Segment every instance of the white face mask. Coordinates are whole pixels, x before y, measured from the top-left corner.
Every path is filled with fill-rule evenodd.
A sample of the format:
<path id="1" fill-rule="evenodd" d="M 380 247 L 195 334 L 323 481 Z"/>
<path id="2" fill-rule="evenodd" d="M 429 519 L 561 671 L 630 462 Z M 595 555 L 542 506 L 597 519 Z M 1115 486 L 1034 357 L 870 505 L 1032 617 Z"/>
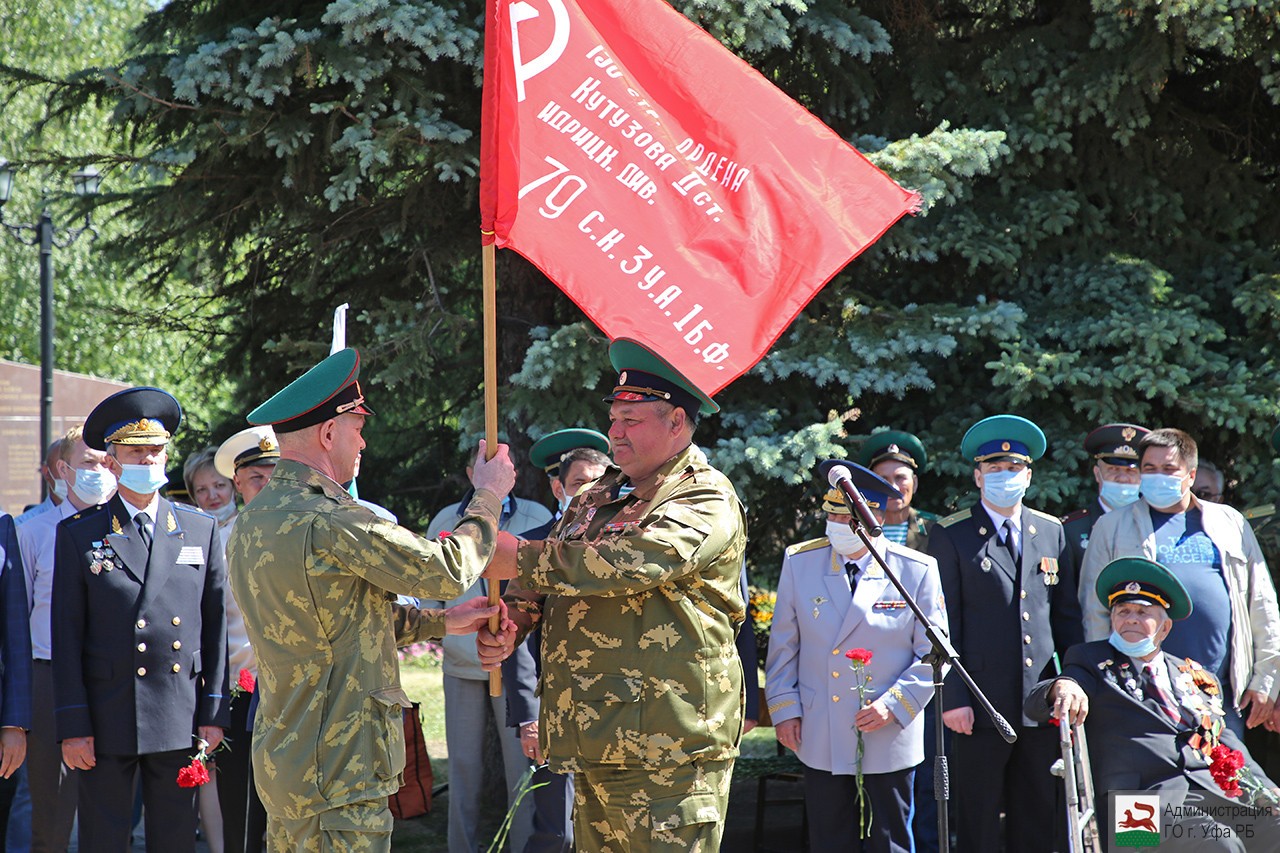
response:
<path id="1" fill-rule="evenodd" d="M 221 524 L 224 524 L 236 514 L 236 506 L 234 502 L 229 502 L 216 509 L 207 511 Z"/>
<path id="2" fill-rule="evenodd" d="M 52 486 L 52 492 L 59 500 L 66 500 L 68 493 L 68 486 L 65 480 L 58 478 L 54 478 Z"/>
<path id="3" fill-rule="evenodd" d="M 110 471 L 103 468 L 93 469 L 76 469 L 72 489 L 79 500 L 88 505 L 98 505 L 106 502 L 116 490 L 117 482 L 115 475 Z"/>
<path id="4" fill-rule="evenodd" d="M 852 555 L 866 548 L 861 540 L 847 523 L 828 520 L 826 524 L 826 534 L 833 548 L 837 553 L 847 556 Z"/>

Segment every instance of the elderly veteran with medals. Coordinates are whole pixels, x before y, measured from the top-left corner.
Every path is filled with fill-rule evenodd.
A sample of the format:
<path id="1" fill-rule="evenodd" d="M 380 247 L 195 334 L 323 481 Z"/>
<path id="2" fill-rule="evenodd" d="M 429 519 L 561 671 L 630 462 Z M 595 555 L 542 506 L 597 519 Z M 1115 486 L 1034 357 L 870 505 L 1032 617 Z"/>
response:
<path id="1" fill-rule="evenodd" d="M 833 489 L 826 494 L 827 536 L 788 548 L 782 566 L 766 665 L 766 697 L 779 742 L 796 752 L 804 766 L 804 788 L 811 850 L 872 851 L 910 851 L 914 849 L 910 821 L 913 808 L 913 777 L 924 756 L 924 709 L 934 696 L 931 667 L 920 660 L 932 650 L 923 628 L 850 523 L 851 515 L 841 491 Z M 936 562 L 930 557 L 880 537 L 872 544 L 930 620 L 945 632 L 947 623 Z M 842 461 L 872 510 L 879 513 L 897 493 L 889 483 L 861 466 Z M 845 653 L 855 649 L 870 650 L 872 659 L 859 669 L 852 669 Z M 871 819 L 864 836 L 857 815 L 868 805 Z M 859 788 L 865 792 L 866 802 L 859 804 Z"/>
<path id="2" fill-rule="evenodd" d="M 56 727 L 66 765 L 79 773 L 79 850 L 117 852 L 128 848 L 136 783 L 140 780 L 146 820 L 147 849 L 157 853 L 195 849 L 194 791 L 178 786 L 178 771 L 190 762 L 197 737 L 216 749 L 228 724 L 224 558 L 214 519 L 199 510 L 162 499 L 168 443 L 183 417 L 176 399 L 160 389 L 144 387 L 119 391 L 98 404 L 86 421 L 83 437 L 88 448 L 107 451 L 106 465 L 119 482 L 115 497 L 63 520 L 57 531 L 53 587 L 52 648 Z"/>
<path id="3" fill-rule="evenodd" d="M 546 541 L 525 541 L 494 561 L 518 564 L 521 579 L 507 590 L 521 637 L 542 621 L 540 746 L 553 772 L 573 772 L 576 795 L 574 834 L 577 849 L 594 851 L 719 850 L 730 782 L 743 724 L 743 674 L 735 643 L 735 628 L 746 617 L 739 582 L 746 537 L 745 513 L 732 485 L 692 442 L 696 417 L 720 408 L 657 354 L 637 342 L 619 338 L 610 346 L 610 358 L 619 375 L 609 401 L 614 465 L 575 498 Z M 492 667 L 512 651 L 516 633 L 479 632 L 480 658 Z"/>
<path id="4" fill-rule="evenodd" d="M 1222 685 L 1212 673 L 1192 659 L 1171 655 L 1161 649 L 1171 630 L 1194 611 L 1184 585 L 1163 565 L 1138 556 L 1113 560 L 1098 574 L 1093 592 L 1109 614 L 1110 638 L 1076 645 L 1065 656 L 1062 675 L 1038 683 L 1026 699 L 1025 713 L 1036 720 L 1063 719 L 1086 724 L 1101 835 L 1109 837 L 1113 821 L 1106 815 L 1109 791 L 1159 793 L 1159 815 L 1150 814 L 1151 806 L 1133 808 L 1118 823 L 1132 828 L 1144 819 L 1160 822 L 1160 851 L 1272 851 L 1280 849 L 1280 817 L 1275 809 L 1274 783 L 1266 777 L 1235 734 L 1225 726 Z M 1244 765 L 1234 780 L 1241 790 L 1227 793 L 1229 782 L 1216 780 L 1215 775 L 1233 776 L 1220 748 L 1240 751 L 1234 765 Z"/>
<path id="5" fill-rule="evenodd" d="M 495 611 L 479 599 L 442 611 L 392 610 L 396 594 L 447 599 L 457 595 L 479 577 L 496 548 L 498 510 L 515 477 L 504 445 L 492 460 L 485 460 L 483 444 L 475 465 L 476 494 L 450 537 L 437 542 L 420 538 L 356 502 L 341 484 L 352 479 L 364 441 L 362 433 L 368 409 L 359 385 L 359 355 L 352 348 L 331 355 L 251 413 L 250 423 L 273 426 L 281 457 L 267 485 L 240 514 L 228 546 L 231 581 L 258 664 L 258 705 L 254 722 L 253 772 L 268 818 L 268 848 L 275 853 L 332 849 L 389 850 L 393 820 L 386 799 L 397 790 L 405 760 L 402 715 L 409 702 L 400 686 L 396 645 L 473 629 Z"/>

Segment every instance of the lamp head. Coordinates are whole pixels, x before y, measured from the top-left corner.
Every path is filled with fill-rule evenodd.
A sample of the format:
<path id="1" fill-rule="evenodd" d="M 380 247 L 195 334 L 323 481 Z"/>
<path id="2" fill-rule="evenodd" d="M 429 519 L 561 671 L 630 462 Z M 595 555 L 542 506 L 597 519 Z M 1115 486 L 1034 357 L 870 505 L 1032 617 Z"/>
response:
<path id="1" fill-rule="evenodd" d="M 0 158 L 0 206 L 3 206 L 10 199 L 15 172 L 15 170 L 6 159 Z"/>
<path id="2" fill-rule="evenodd" d="M 101 184 L 101 174 L 95 166 L 90 164 L 71 174 L 75 194 L 80 197 L 93 196 L 97 195 Z"/>

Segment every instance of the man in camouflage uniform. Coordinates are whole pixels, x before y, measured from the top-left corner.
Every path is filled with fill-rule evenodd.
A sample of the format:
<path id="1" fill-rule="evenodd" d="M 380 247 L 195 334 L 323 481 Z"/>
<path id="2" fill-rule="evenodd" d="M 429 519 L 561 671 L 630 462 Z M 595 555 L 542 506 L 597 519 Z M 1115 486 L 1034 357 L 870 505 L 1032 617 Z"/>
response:
<path id="1" fill-rule="evenodd" d="M 254 727 L 253 758 L 256 783 L 268 816 L 268 842 L 273 853 L 343 850 L 389 851 L 392 823 L 387 798 L 398 789 L 405 761 L 402 715 L 409 702 L 399 684 L 396 644 L 472 628 L 492 611 L 479 599 L 449 611 L 398 611 L 393 621 L 394 594 L 446 599 L 457 595 L 477 578 L 495 550 L 500 502 L 515 481 L 505 445 L 491 461 L 475 461 L 476 494 L 451 536 L 438 542 L 420 538 L 355 502 L 340 483 L 351 480 L 364 441 L 360 434 L 368 414 L 358 382 L 359 360 L 354 349 L 332 355 L 249 415 L 251 424 L 274 426 L 282 456 L 269 483 L 240 515 L 228 546 L 231 584 L 259 663 L 259 700 Z"/>
<path id="2" fill-rule="evenodd" d="M 548 540 L 521 542 L 513 555 L 500 550 L 496 561 L 518 562 L 521 580 L 508 591 L 522 635 L 542 618 L 540 746 L 553 772 L 573 772 L 576 792 L 574 834 L 579 849 L 601 852 L 719 849 L 732 771 L 743 724 L 742 668 L 735 646 L 735 627 L 746 615 L 738 580 L 745 543 L 745 512 L 731 484 L 691 442 L 695 416 L 719 408 L 658 356 L 635 342 L 619 339 L 610 348 L 611 360 L 620 373 L 610 400 L 610 435 L 616 465 L 573 500 Z M 494 636 L 481 629 L 481 659 L 494 666 L 513 648 L 515 633 Z"/>

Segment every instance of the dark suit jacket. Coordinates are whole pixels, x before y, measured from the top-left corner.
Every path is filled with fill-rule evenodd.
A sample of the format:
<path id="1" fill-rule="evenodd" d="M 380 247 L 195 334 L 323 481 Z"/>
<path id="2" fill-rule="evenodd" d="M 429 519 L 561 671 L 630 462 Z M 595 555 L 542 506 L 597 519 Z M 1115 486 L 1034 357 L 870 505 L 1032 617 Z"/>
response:
<path id="1" fill-rule="evenodd" d="M 1194 732 L 1185 724 L 1174 724 L 1152 700 L 1141 698 L 1140 674 L 1120 667 L 1131 662 L 1128 656 L 1114 649 L 1106 640 L 1075 645 L 1066 655 L 1062 676 L 1076 681 L 1090 698 L 1085 725 L 1097 803 L 1106 805 L 1106 791 L 1159 789 L 1172 792 L 1188 790 L 1192 785 L 1220 795 L 1221 790 L 1213 780 L 1204 755 L 1187 744 Z M 1036 685 L 1026 700 L 1026 715 L 1040 721 L 1048 720 L 1050 709 L 1047 698 L 1054 679 L 1048 679 Z M 1229 729 L 1222 729 L 1221 742 L 1248 755 L 1247 749 Z M 1184 660 L 1164 654 L 1170 676 L 1177 676 Z M 1250 756 L 1247 764 L 1260 779 L 1266 776 Z M 1132 692 L 1124 684 L 1132 678 L 1140 685 Z M 1202 689 L 1194 687 L 1196 695 L 1207 697 Z"/>
<path id="2" fill-rule="evenodd" d="M 967 513 L 959 513 L 941 521 L 930 531 L 929 552 L 938 562 L 950 627 L 950 636 L 962 663 L 996 708 L 1013 725 L 1036 725 L 1022 714 L 1024 699 L 1039 680 L 1055 674 L 1053 656 L 1084 640 L 1078 596 L 1076 568 L 1058 519 L 1025 507 L 1021 514 L 1022 550 L 1020 565 L 1016 568 L 987 512 L 979 502 Z M 990 719 L 979 707 L 962 680 L 952 671 L 944 684 L 945 710 L 971 705 L 975 710 L 975 727 L 994 727 Z M 1044 583 L 1055 565 L 1058 582 L 1052 585 Z"/>
<path id="3" fill-rule="evenodd" d="M 1072 551 L 1077 569 L 1082 565 L 1088 540 L 1097 521 L 1105 514 L 1096 497 L 1086 508 L 1074 511 L 1063 518 L 1062 521 L 1068 544 Z"/>
<path id="4" fill-rule="evenodd" d="M 32 656 L 24 567 L 18 545 L 13 518 L 8 515 L 0 515 L 0 608 L 4 621 L 0 659 L 3 665 L 3 676 L 0 680 L 0 726 L 29 729 L 31 721 L 31 678 Z"/>
<path id="5" fill-rule="evenodd" d="M 52 635 L 57 739 L 94 736 L 96 752 L 109 755 L 133 755 L 191 748 L 198 725 L 229 726 L 229 700 L 225 610 L 226 568 L 215 521 L 201 511 L 160 498 L 150 559 L 126 505 L 116 495 L 108 503 L 71 516 L 59 524 L 56 537 Z"/>

